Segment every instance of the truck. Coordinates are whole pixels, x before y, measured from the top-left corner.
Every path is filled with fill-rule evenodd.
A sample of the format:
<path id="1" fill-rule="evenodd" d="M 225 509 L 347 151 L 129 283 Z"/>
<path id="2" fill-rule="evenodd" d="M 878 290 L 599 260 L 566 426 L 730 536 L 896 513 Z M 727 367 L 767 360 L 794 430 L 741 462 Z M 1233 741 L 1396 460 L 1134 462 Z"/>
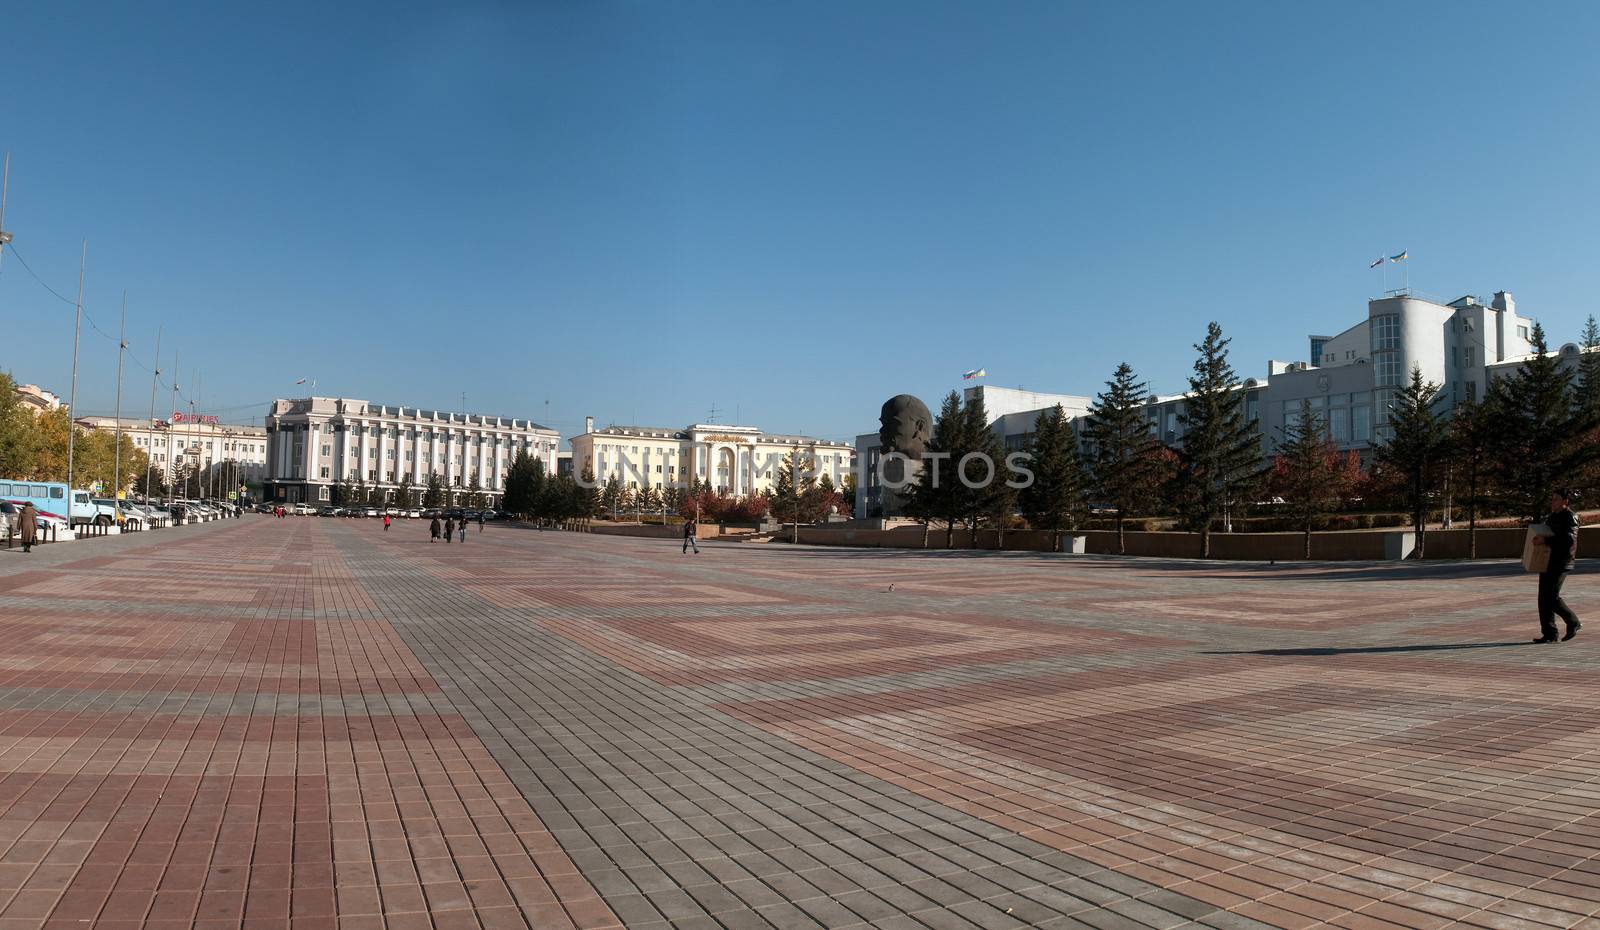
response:
<path id="1" fill-rule="evenodd" d="M 78 490 L 71 492 L 69 513 L 67 485 L 63 483 L 0 478 L 0 498 L 11 502 L 20 508 L 24 503 L 31 503 L 39 513 L 47 518 L 66 522 L 73 527 L 95 523 L 109 525 L 115 522 L 115 512 L 109 508 L 103 509 L 95 505 L 88 490 Z"/>

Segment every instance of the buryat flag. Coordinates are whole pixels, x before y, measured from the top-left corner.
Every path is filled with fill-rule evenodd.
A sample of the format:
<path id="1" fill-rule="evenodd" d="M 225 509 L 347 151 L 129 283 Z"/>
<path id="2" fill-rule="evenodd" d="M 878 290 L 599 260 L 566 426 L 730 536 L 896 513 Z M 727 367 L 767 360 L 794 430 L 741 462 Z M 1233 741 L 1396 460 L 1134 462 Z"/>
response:
<path id="1" fill-rule="evenodd" d="M 1369 268 L 1374 268 L 1378 267 L 1385 262 L 1386 259 L 1380 255 L 1380 258 L 1372 262 L 1369 266 Z"/>
<path id="2" fill-rule="evenodd" d="M 295 385 L 302 385 L 306 383 L 307 379 L 302 379 L 296 380 Z"/>
<path id="3" fill-rule="evenodd" d="M 1399 262 L 1408 259 L 1408 250 L 1405 250 L 1398 254 L 1389 257 L 1389 262 Z"/>
<path id="4" fill-rule="evenodd" d="M 962 376 L 963 380 L 971 380 L 986 376 L 986 370 L 982 368 L 974 370 L 965 371 Z"/>

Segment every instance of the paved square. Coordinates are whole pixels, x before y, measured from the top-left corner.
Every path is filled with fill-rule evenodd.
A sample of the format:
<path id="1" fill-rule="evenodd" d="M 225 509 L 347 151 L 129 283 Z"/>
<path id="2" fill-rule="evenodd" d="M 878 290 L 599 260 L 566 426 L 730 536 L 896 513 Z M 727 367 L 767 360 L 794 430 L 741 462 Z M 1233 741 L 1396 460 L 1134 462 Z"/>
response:
<path id="1" fill-rule="evenodd" d="M 0 928 L 412 928 L 1081 927 L 1600 928 L 1600 631 L 1559 646 L 1534 646 L 1533 582 L 1510 565 L 1259 566 L 1047 556 L 716 545 L 684 557 L 673 542 L 488 527 L 461 544 L 430 543 L 423 523 L 256 518 L 0 554 Z M 1568 583 L 1580 615 L 1600 607 L 1590 575 Z"/>

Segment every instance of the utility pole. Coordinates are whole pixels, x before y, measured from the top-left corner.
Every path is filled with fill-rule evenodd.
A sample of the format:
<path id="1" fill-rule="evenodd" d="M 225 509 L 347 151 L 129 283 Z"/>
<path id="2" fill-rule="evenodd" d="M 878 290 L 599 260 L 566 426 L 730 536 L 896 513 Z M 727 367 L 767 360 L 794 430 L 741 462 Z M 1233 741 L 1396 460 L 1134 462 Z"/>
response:
<path id="1" fill-rule="evenodd" d="M 74 464 L 75 442 L 76 391 L 78 376 L 78 361 L 83 301 L 84 280 L 86 265 L 86 240 L 83 240 L 80 261 L 80 276 L 75 317 L 75 333 L 73 347 L 71 387 L 69 405 L 69 450 L 67 476 L 68 518 L 69 532 L 72 526 L 72 505 L 74 498 Z"/>
<path id="2" fill-rule="evenodd" d="M 114 418 L 115 422 L 114 433 L 114 478 L 112 495 L 113 505 L 116 511 L 116 519 L 120 521 L 122 514 L 121 507 L 122 487 L 120 480 L 121 403 L 123 376 L 123 358 L 128 345 L 125 334 L 126 304 L 127 293 L 125 289 L 123 293 L 119 334 L 119 345 L 116 401 Z"/>
<path id="3" fill-rule="evenodd" d="M 151 441 L 147 443 L 147 465 L 145 491 L 145 502 L 149 501 L 151 489 L 150 482 L 152 468 L 154 459 L 151 451 L 154 447 L 153 441 L 155 428 L 154 407 L 160 372 L 159 363 L 160 343 L 163 329 L 158 325 L 158 336 L 156 345 L 155 368 L 152 378 L 152 385 L 149 414 L 150 420 L 147 436 Z"/>

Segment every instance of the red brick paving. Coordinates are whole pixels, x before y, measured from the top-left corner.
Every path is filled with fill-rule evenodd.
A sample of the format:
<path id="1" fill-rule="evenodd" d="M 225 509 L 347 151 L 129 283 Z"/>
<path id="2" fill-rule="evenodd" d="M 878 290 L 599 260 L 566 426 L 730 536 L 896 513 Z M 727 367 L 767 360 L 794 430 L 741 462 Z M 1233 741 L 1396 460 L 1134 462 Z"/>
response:
<path id="1" fill-rule="evenodd" d="M 1530 580 L 1504 566 L 1263 566 L 721 546 L 684 558 L 671 543 L 492 528 L 461 545 L 430 545 L 415 525 L 264 519 L 90 542 L 0 563 L 0 930 L 12 927 L 1082 926 L 1600 928 L 1600 728 L 1592 637 L 1548 649 L 1508 645 L 1533 634 Z M 1595 604 L 1581 573 L 1568 588 L 1580 614 Z"/>

